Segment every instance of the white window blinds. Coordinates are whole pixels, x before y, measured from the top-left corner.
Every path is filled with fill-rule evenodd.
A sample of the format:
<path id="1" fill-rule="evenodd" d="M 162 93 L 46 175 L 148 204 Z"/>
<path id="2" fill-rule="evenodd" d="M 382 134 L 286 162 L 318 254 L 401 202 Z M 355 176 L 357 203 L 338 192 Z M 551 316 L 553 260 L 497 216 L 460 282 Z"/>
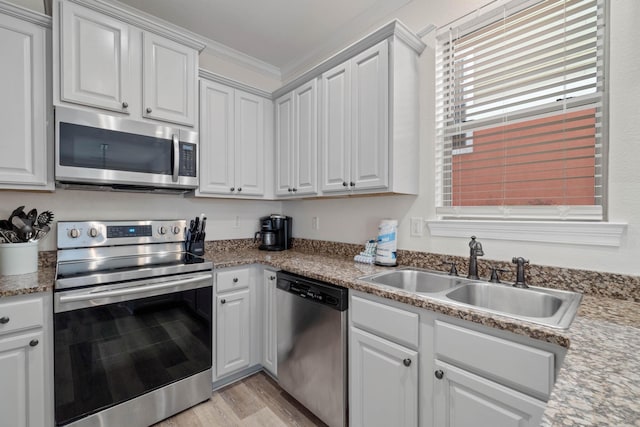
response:
<path id="1" fill-rule="evenodd" d="M 562 219 L 603 220 L 605 151 L 603 147 L 604 105 L 604 3 L 600 0 L 516 0 L 489 7 L 439 30 L 437 38 L 437 211 L 441 217 L 470 218 Z"/>

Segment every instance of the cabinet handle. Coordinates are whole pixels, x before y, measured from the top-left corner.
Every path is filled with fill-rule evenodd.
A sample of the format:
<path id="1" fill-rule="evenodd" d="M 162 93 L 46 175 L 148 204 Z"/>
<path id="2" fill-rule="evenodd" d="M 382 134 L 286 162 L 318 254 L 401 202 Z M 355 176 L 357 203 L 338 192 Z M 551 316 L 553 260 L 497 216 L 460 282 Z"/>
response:
<path id="1" fill-rule="evenodd" d="M 226 303 L 226 299 L 221 299 L 220 303 L 221 301 L 221 304 L 225 304 Z"/>
<path id="2" fill-rule="evenodd" d="M 234 278 L 233 279 L 233 283 L 237 283 L 238 282 L 238 278 L 236 277 Z"/>
<path id="3" fill-rule="evenodd" d="M 405 358 L 403 361 L 404 366 L 408 367 L 410 366 L 412 362 L 410 358 Z"/>
<path id="4" fill-rule="evenodd" d="M 442 379 L 444 375 L 444 372 L 441 370 L 436 370 L 434 373 L 435 377 L 438 379 Z"/>
<path id="5" fill-rule="evenodd" d="M 350 186 L 353 187 L 355 187 L 356 184 L 354 182 L 350 182 Z"/>
<path id="6" fill-rule="evenodd" d="M 129 105 L 128 104 L 127 102 L 123 102 L 122 104 L 122 108 L 125 109 L 127 109 Z"/>
<path id="7" fill-rule="evenodd" d="M 6 316 L 4 316 L 0 318 L 0 324 L 7 324 L 10 320 L 10 318 Z"/>
<path id="8" fill-rule="evenodd" d="M 152 113 L 153 110 L 151 109 L 153 108 L 147 107 L 146 110 L 147 113 Z"/>
<path id="9" fill-rule="evenodd" d="M 347 187 L 348 186 L 347 182 L 344 182 L 342 183 L 343 187 Z"/>
<path id="10" fill-rule="evenodd" d="M 274 280 L 277 278 L 275 276 L 271 276 L 270 275 L 269 280 Z"/>
<path id="11" fill-rule="evenodd" d="M 243 191 L 242 190 L 242 188 L 240 187 L 236 190 L 239 192 Z"/>
<path id="12" fill-rule="evenodd" d="M 34 339 L 30 341 L 29 345 L 32 347 L 34 347 L 38 345 L 39 343 L 40 342 L 36 339 Z"/>
<path id="13" fill-rule="evenodd" d="M 231 192 L 234 192 L 235 190 L 234 186 L 233 188 L 232 186 L 230 189 Z"/>

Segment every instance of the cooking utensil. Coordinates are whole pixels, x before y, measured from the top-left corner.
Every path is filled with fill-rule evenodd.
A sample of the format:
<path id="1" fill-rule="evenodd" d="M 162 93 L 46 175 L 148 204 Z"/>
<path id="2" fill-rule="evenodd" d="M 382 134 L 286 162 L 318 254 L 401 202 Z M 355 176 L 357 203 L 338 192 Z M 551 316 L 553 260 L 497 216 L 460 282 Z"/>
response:
<path id="1" fill-rule="evenodd" d="M 49 226 L 45 224 L 41 227 L 34 227 L 35 231 L 34 236 L 29 240 L 32 241 L 38 241 L 42 239 L 47 235 L 50 230 Z"/>
<path id="2" fill-rule="evenodd" d="M 31 222 L 23 212 L 21 216 L 12 216 L 12 224 L 19 238 L 24 242 L 28 241 L 33 235 L 34 231 L 32 225 L 32 220 Z"/>
<path id="3" fill-rule="evenodd" d="M 32 225 L 36 222 L 38 215 L 37 210 L 34 208 L 27 213 L 27 219 L 29 219 L 30 220 Z"/>
<path id="4" fill-rule="evenodd" d="M 52 221 L 54 217 L 54 214 L 50 211 L 47 210 L 40 213 L 37 218 L 36 221 L 39 227 L 43 227 L 43 226 L 51 224 Z"/>
<path id="5" fill-rule="evenodd" d="M 18 236 L 16 232 L 11 230 L 2 230 L 2 234 L 5 240 L 7 240 L 7 243 L 21 243 L 23 242 Z"/>

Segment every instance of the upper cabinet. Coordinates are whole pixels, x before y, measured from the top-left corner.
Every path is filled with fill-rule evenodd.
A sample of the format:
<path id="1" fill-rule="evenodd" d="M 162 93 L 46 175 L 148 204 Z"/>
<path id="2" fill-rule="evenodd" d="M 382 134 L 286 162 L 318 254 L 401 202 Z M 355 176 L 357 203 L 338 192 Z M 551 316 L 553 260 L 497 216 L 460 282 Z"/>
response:
<path id="1" fill-rule="evenodd" d="M 419 124 L 418 56 L 426 46 L 399 21 L 394 21 L 345 49 L 275 92 L 276 124 L 276 195 L 327 196 L 386 193 L 418 194 Z M 304 99 L 298 96 L 316 84 L 317 79 L 317 102 L 310 103 L 311 95 Z M 314 148 L 316 139 L 320 148 Z"/>
<path id="2" fill-rule="evenodd" d="M 266 175 L 267 164 L 273 160 L 271 156 L 273 108 L 271 100 L 257 94 L 245 91 L 220 82 L 222 78 L 209 73 L 201 72 L 209 78 L 201 78 L 200 86 L 200 186 L 195 195 L 200 196 L 216 197 L 223 196 L 249 198 L 263 198 L 265 194 L 266 182 L 271 182 Z"/>
<path id="3" fill-rule="evenodd" d="M 276 151 L 275 192 L 276 196 L 308 196 L 317 194 L 317 166 L 318 162 L 317 149 L 317 80 L 313 79 L 276 100 L 275 104 L 276 126 Z"/>
<path id="4" fill-rule="evenodd" d="M 140 12 L 101 0 L 56 0 L 54 6 L 54 58 L 60 58 L 54 65 L 54 103 L 59 104 L 69 103 L 129 115 L 132 119 L 162 121 L 190 127 L 196 126 L 198 51 L 203 48 L 204 44 L 181 33 L 164 22 L 156 22 Z"/>
<path id="5" fill-rule="evenodd" d="M 49 17 L 0 1 L 0 57 L 2 61 L 0 68 L 0 92 L 4 101 L 0 105 L 0 126 L 2 133 L 0 140 L 0 189 L 39 190 L 53 190 L 53 110 L 50 97 L 51 83 L 51 71 L 49 51 L 51 22 Z"/>

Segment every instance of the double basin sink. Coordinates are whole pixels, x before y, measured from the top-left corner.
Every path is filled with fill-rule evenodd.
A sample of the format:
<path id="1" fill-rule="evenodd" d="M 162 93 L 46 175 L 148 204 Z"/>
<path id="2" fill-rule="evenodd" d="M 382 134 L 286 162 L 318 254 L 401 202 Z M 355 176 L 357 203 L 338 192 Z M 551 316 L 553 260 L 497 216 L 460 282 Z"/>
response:
<path id="1" fill-rule="evenodd" d="M 518 288 L 505 284 L 497 284 L 479 281 L 413 268 L 406 268 L 362 277 L 360 279 L 370 283 L 391 287 L 409 292 L 428 296 L 435 299 L 455 305 L 468 306 L 481 310 L 535 323 L 552 328 L 563 329 L 568 329 L 576 314 L 582 297 L 581 293 L 538 287 Z"/>

